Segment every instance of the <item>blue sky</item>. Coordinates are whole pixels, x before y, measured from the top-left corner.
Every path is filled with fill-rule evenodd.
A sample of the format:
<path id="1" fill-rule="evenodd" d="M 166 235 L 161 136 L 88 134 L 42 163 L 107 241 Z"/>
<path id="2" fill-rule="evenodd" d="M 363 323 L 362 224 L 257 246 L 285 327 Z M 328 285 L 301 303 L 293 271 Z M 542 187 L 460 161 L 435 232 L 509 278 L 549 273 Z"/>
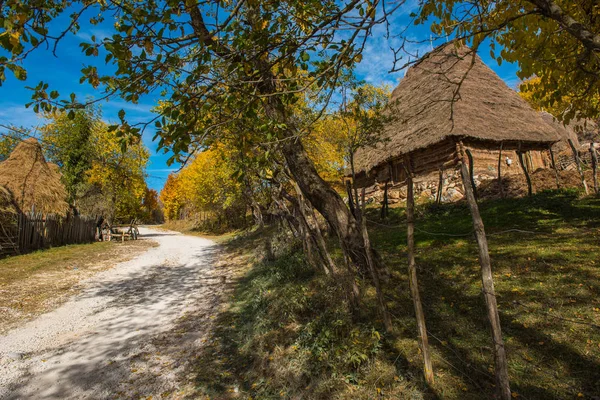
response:
<path id="1" fill-rule="evenodd" d="M 42 80 L 50 84 L 50 89 L 60 90 L 62 97 L 74 92 L 81 99 L 102 95 L 87 83 L 79 84 L 80 69 L 88 63 L 96 63 L 98 59 L 91 60 L 83 55 L 79 47 L 80 42 L 89 42 L 92 34 L 99 40 L 111 34 L 111 24 L 106 22 L 98 27 L 83 23 L 78 35 L 67 35 L 61 43 L 55 57 L 50 50 L 42 49 L 31 54 L 24 63 L 28 76 L 26 81 L 18 81 L 7 71 L 7 79 L 0 88 L 0 124 L 11 124 L 32 128 L 45 122 L 30 109 L 25 108 L 25 104 L 30 100 L 31 93 L 25 86 L 34 86 Z M 396 86 L 404 74 L 403 70 L 392 74 L 388 72 L 393 66 L 394 57 L 390 47 L 398 44 L 397 40 L 385 38 L 386 27 L 380 26 L 375 29 L 365 48 L 362 61 L 356 68 L 357 76 L 369 83 Z M 159 96 L 151 94 L 142 98 L 138 104 L 131 104 L 119 99 L 115 99 L 101 103 L 104 117 L 109 123 L 118 121 L 117 113 L 121 109 L 126 110 L 128 122 L 133 123 L 147 120 L 152 116 L 151 111 Z M 166 162 L 170 155 L 157 152 L 157 143 L 152 141 L 154 130 L 150 125 L 142 138 L 145 145 L 149 148 L 151 156 L 147 170 L 149 187 L 160 191 L 169 173 L 176 170 L 178 166 L 167 166 Z M 516 66 L 506 63 L 500 66 L 491 58 L 487 49 L 481 48 L 480 55 L 484 62 L 494 70 L 511 88 L 515 88 L 519 82 L 516 73 Z M 428 26 L 412 27 L 407 36 L 424 43 L 412 45 L 411 51 L 424 54 L 440 43 L 429 43 L 430 36 Z M 408 22 L 411 9 L 407 7 L 405 11 L 397 13 L 392 21 L 391 32 L 400 31 L 402 26 Z M 57 26 L 65 24 L 65 18 L 54 21 Z"/>

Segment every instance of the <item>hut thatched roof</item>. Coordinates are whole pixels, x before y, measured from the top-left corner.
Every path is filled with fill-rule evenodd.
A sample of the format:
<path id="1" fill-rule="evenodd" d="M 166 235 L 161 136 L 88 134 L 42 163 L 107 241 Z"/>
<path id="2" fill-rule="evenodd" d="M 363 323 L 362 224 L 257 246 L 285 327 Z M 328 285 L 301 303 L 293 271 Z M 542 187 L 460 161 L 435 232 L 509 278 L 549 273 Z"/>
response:
<path id="1" fill-rule="evenodd" d="M 356 172 L 363 172 L 402 155 L 437 144 L 451 137 L 461 137 L 487 141 L 521 141 L 525 143 L 551 144 L 559 140 L 555 131 L 545 123 L 540 114 L 534 110 L 513 90 L 508 87 L 472 50 L 465 46 L 457 47 L 457 43 L 450 43 L 435 49 L 410 68 L 391 96 L 390 109 L 396 119 L 383 131 L 383 141 L 374 148 L 365 148 L 358 151 L 355 156 Z"/>
<path id="2" fill-rule="evenodd" d="M 47 213 L 56 213 L 63 214 L 69 209 L 66 200 L 67 194 L 64 186 L 60 180 L 60 174 L 52 169 L 45 160 L 41 147 L 37 140 L 32 138 L 22 142 L 14 149 L 9 158 L 0 163 L 0 185 L 8 189 L 12 194 L 16 203 L 21 210 L 28 211 L 35 207 L 36 211 Z"/>
<path id="3" fill-rule="evenodd" d="M 560 139 L 560 141 L 555 144 L 553 148 L 558 151 L 570 150 L 570 145 L 567 143 L 570 138 L 577 149 L 580 145 L 577 134 L 571 125 L 565 125 L 559 121 L 551 114 L 544 111 L 540 113 L 545 122 L 553 128 L 557 134 Z"/>

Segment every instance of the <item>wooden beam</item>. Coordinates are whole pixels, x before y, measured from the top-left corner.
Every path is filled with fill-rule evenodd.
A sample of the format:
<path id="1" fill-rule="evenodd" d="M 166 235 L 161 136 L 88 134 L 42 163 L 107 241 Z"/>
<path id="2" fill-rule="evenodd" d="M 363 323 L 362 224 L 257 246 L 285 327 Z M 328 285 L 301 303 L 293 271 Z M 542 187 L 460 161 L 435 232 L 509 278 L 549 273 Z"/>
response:
<path id="1" fill-rule="evenodd" d="M 531 179 L 524 161 L 523 152 L 522 154 L 520 143 L 518 148 L 517 153 L 519 160 L 519 162 L 524 173 L 526 178 L 528 190 L 528 196 L 532 196 L 532 184 Z"/>
<path id="2" fill-rule="evenodd" d="M 573 141 L 570 139 L 568 139 L 568 142 L 572 150 L 576 166 L 578 171 L 580 175 L 581 181 L 587 196 L 589 193 L 588 187 L 585 178 L 581 165 L 581 161 L 579 156 L 578 151 L 575 147 Z"/>
<path id="3" fill-rule="evenodd" d="M 560 181 L 559 177 L 558 168 L 556 164 L 554 154 L 552 149 L 552 145 L 548 145 L 548 148 L 551 160 L 551 166 L 555 173 L 555 177 L 556 181 L 557 189 L 560 189 Z"/>
<path id="4" fill-rule="evenodd" d="M 594 189 L 595 193 L 598 194 L 599 192 L 597 175 L 598 163 L 598 159 L 594 144 L 595 143 L 591 142 L 589 152 L 590 150 L 591 159 L 592 173 Z"/>
<path id="5" fill-rule="evenodd" d="M 427 383 L 431 385 L 434 381 L 434 379 L 424 314 L 420 296 L 416 271 L 415 254 L 414 227 L 414 187 L 412 170 L 410 166 L 410 161 L 407 157 L 407 167 L 407 199 L 406 206 L 407 228 L 407 245 L 408 261 L 409 283 L 416 319 L 418 331 L 418 339 L 423 357 L 424 371 L 424 375 Z"/>
<path id="6" fill-rule="evenodd" d="M 502 157 L 503 143 L 501 140 L 500 145 L 498 160 L 498 168 L 497 166 L 498 175 L 497 182 L 498 182 L 501 198 L 505 198 L 504 190 L 502 182 L 501 168 L 502 162 Z"/>
<path id="7" fill-rule="evenodd" d="M 511 393 L 508 374 L 508 368 L 505 348 L 502 337 L 500 321 L 497 304 L 487 240 L 483 223 L 473 191 L 468 174 L 469 174 L 466 164 L 466 159 L 463 145 L 460 140 L 457 144 L 460 157 L 461 176 L 465 190 L 465 194 L 472 218 L 475 235 L 478 245 L 482 279 L 482 289 L 486 304 L 489 322 L 491 327 L 493 348 L 494 350 L 496 385 L 500 399 L 505 400 L 511 400 Z"/>

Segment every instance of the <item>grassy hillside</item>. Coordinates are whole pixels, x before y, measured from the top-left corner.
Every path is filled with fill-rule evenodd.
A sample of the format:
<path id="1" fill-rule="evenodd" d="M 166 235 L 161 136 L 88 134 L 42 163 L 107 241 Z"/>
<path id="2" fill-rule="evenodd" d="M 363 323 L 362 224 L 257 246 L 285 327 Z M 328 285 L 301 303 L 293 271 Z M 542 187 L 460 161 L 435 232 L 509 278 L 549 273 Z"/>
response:
<path id="1" fill-rule="evenodd" d="M 272 262 L 255 261 L 241 278 L 226 310 L 217 317 L 217 329 L 209 352 L 199 358 L 194 376 L 197 389 L 201 393 L 220 398 L 365 398 L 416 398 L 473 399 L 492 398 L 494 393 L 493 364 L 489 331 L 482 297 L 476 245 L 472 235 L 471 219 L 465 204 L 455 204 L 434 208 L 423 206 L 417 210 L 417 259 L 419 279 L 433 354 L 436 383 L 429 388 L 422 378 L 412 303 L 406 273 L 404 209 L 394 209 L 389 220 L 379 222 L 374 209 L 369 228 L 372 238 L 393 274 L 384 288 L 397 332 L 386 335 L 374 307 L 374 292 L 366 290 L 362 312 L 352 315 L 348 308 L 342 279 L 328 280 L 307 266 L 300 250 L 292 248 Z M 530 198 L 491 201 L 480 204 L 488 236 L 504 336 L 507 348 L 513 397 L 527 399 L 595 398 L 600 391 L 600 198 L 577 199 L 575 192 L 546 192 Z M 260 249 L 263 238 L 256 233 L 247 238 L 230 242 L 229 251 L 246 253 L 252 249 Z"/>

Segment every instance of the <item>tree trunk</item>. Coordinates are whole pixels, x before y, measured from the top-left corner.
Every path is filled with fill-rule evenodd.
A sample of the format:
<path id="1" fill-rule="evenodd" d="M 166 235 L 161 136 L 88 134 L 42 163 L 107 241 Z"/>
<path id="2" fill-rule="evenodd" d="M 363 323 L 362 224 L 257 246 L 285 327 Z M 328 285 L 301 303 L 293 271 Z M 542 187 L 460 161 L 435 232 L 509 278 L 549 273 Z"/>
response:
<path id="1" fill-rule="evenodd" d="M 498 168 L 497 166 L 498 176 L 497 180 L 498 182 L 499 190 L 501 198 L 505 197 L 503 185 L 502 180 L 501 170 L 502 162 L 502 158 L 503 142 L 500 142 L 500 146 L 498 160 Z"/>
<path id="2" fill-rule="evenodd" d="M 336 233 L 342 245 L 347 251 L 353 262 L 364 270 L 368 270 L 367 258 L 370 257 L 370 247 L 365 249 L 365 242 L 361 228 L 341 197 L 319 176 L 302 143 L 298 140 L 285 140 L 282 150 L 289 169 L 294 179 L 307 199 L 332 227 Z"/>
<path id="3" fill-rule="evenodd" d="M 346 179 L 345 185 L 346 183 L 346 189 L 348 197 L 348 206 L 353 216 L 356 217 L 357 215 L 354 200 L 352 185 L 350 181 Z"/>
<path id="4" fill-rule="evenodd" d="M 594 144 L 592 141 L 590 144 L 591 166 L 592 164 L 592 173 L 594 189 L 595 193 L 598 194 L 599 192 L 597 174 L 598 163 L 598 159 Z"/>
<path id="5" fill-rule="evenodd" d="M 554 171 L 556 181 L 557 189 L 560 189 L 560 181 L 559 177 L 558 168 L 556 164 L 554 155 L 551 144 L 550 146 L 549 144 L 548 148 L 551 160 L 551 165 Z"/>
<path id="6" fill-rule="evenodd" d="M 424 374 L 426 381 L 429 385 L 433 384 L 434 378 L 429 348 L 424 314 L 419 292 L 415 261 L 414 222 L 414 194 L 412 170 L 410 167 L 410 161 L 408 161 L 409 168 L 407 168 L 407 204 L 406 208 L 407 226 L 407 244 L 408 262 L 409 284 L 414 307 L 418 331 L 418 338 L 423 357 L 424 369 Z"/>
<path id="7" fill-rule="evenodd" d="M 581 179 L 582 185 L 584 188 L 586 195 L 590 194 L 589 193 L 588 187 L 585 178 L 581 165 L 581 161 L 579 156 L 578 151 L 575 147 L 573 141 L 570 139 L 568 139 L 568 142 L 572 150 L 574 158 L 575 163 Z"/>
<path id="8" fill-rule="evenodd" d="M 325 271 L 327 275 L 335 275 L 336 266 L 327 250 L 326 244 L 318 224 L 312 205 L 307 204 L 296 182 L 292 182 L 297 193 L 299 206 L 303 217 L 306 222 L 308 227 L 316 242 L 317 248 L 325 266 Z"/>
<path id="9" fill-rule="evenodd" d="M 495 377 L 500 399 L 505 400 L 511 400 L 511 394 L 509 382 L 507 361 L 505 349 L 502 337 L 500 321 L 497 304 L 487 240 L 484 227 L 473 192 L 466 163 L 462 142 L 458 142 L 458 151 L 460 158 L 460 162 L 461 174 L 467 200 L 473 222 L 474 229 L 479 251 L 479 258 L 481 267 L 483 292 L 486 304 L 489 322 L 491 327 L 495 364 Z"/>

